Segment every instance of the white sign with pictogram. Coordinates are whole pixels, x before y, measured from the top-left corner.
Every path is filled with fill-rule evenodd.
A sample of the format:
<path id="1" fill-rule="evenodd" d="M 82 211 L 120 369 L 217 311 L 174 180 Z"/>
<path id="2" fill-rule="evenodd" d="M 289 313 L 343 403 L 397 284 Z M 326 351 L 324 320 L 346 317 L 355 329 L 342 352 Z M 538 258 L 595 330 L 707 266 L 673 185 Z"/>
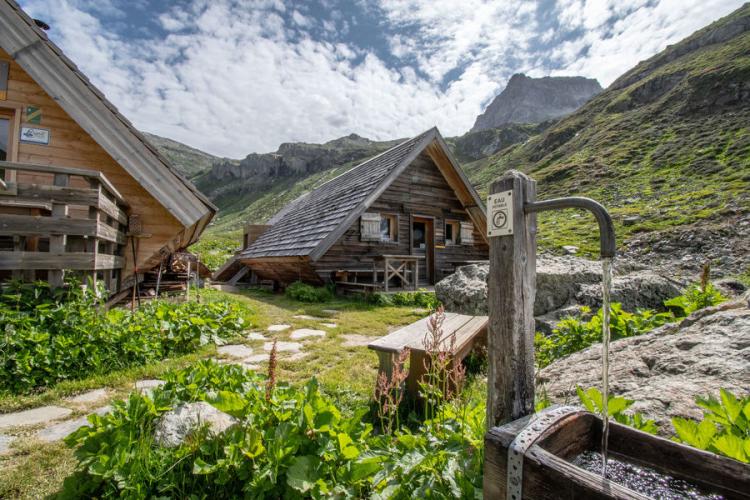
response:
<path id="1" fill-rule="evenodd" d="M 499 193 L 489 195 L 488 200 L 488 236 L 492 237 L 497 236 L 505 236 L 513 234 L 513 191 L 506 191 Z"/>

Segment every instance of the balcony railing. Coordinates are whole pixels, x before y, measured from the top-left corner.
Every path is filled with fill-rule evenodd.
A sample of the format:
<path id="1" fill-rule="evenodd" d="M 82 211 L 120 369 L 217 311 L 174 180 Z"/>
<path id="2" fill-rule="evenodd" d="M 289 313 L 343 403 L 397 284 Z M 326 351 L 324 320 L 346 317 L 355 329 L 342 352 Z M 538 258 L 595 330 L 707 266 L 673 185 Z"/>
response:
<path id="1" fill-rule="evenodd" d="M 123 251 L 126 242 L 127 204 L 119 193 L 101 172 L 67 167 L 36 165 L 0 161 L 0 171 L 14 171 L 16 181 L 5 180 L 0 186 L 0 276 L 30 280 L 45 279 L 55 286 L 62 285 L 63 271 L 69 270 L 104 281 L 111 292 L 119 289 L 120 271 L 124 265 Z"/>

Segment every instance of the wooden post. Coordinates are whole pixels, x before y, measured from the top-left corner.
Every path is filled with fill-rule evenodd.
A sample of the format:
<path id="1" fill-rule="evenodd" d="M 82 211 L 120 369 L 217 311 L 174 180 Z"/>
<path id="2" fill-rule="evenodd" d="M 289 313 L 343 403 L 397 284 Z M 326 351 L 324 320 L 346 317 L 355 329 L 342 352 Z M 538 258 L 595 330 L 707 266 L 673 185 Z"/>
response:
<path id="1" fill-rule="evenodd" d="M 53 254 L 58 253 L 63 254 L 66 250 L 66 235 L 54 235 L 49 237 L 49 252 Z M 48 270 L 48 281 L 51 287 L 62 287 L 64 283 L 64 270 L 61 269 L 57 270 Z M 52 216 L 60 218 L 68 217 L 68 205 L 63 203 L 52 203 Z M 55 186 L 67 186 L 69 182 L 69 174 L 54 174 L 54 180 L 53 182 Z"/>
<path id="2" fill-rule="evenodd" d="M 488 380 L 487 427 L 491 428 L 515 420 L 533 412 L 534 402 L 534 348 L 533 344 L 535 323 L 533 313 L 535 294 L 536 216 L 524 213 L 524 204 L 535 201 L 535 181 L 520 172 L 511 170 L 491 184 L 490 195 L 512 192 L 512 200 L 506 197 L 508 207 L 504 214 L 512 224 L 496 232 L 505 235 L 489 236 L 489 253 L 490 269 L 488 287 L 489 326 L 488 333 Z M 501 226 L 504 220 L 501 211 L 488 204 L 488 225 L 490 229 Z"/>

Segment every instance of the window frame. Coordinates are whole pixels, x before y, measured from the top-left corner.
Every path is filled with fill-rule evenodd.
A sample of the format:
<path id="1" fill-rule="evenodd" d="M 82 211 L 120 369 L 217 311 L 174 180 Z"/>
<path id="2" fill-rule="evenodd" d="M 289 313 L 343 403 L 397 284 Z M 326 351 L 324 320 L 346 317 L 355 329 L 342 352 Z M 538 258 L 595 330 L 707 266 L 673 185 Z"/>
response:
<path id="1" fill-rule="evenodd" d="M 457 219 L 445 219 L 444 230 L 444 240 L 446 246 L 457 246 L 461 245 L 461 221 Z M 447 236 L 447 230 L 448 226 L 452 226 L 453 237 L 449 240 Z"/>
<path id="2" fill-rule="evenodd" d="M 384 219 L 387 219 L 391 221 L 390 228 L 390 233 L 388 237 L 384 237 L 381 228 L 381 243 L 391 243 L 396 244 L 399 240 L 399 215 L 395 213 L 384 212 L 380 212 L 381 224 Z"/>
<path id="3" fill-rule="evenodd" d="M 23 108 L 23 104 L 6 100 L 0 102 L 0 115 L 9 116 L 10 119 L 9 128 L 8 152 L 6 162 L 18 162 L 20 143 L 19 135 L 20 131 Z M 6 169 L 4 179 L 6 182 L 15 183 L 17 171 L 15 170 Z"/>

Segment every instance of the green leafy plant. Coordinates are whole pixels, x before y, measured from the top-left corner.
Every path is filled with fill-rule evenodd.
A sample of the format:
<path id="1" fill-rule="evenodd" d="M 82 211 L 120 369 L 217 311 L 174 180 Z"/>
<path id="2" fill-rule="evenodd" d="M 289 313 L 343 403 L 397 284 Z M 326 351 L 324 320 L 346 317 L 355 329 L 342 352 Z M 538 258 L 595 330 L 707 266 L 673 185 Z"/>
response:
<path id="1" fill-rule="evenodd" d="M 635 412 L 625 413 L 636 401 L 620 397 L 609 394 L 608 403 L 608 411 L 609 417 L 621 424 L 630 426 L 642 431 L 652 434 L 656 434 L 658 429 L 654 420 L 646 419 L 641 413 Z M 603 395 L 595 386 L 584 391 L 579 385 L 576 389 L 579 399 L 587 410 L 598 415 L 602 415 L 603 405 Z"/>
<path id="2" fill-rule="evenodd" d="M 706 398 L 696 397 L 696 403 L 704 410 L 704 418 L 700 421 L 676 417 L 671 420 L 676 433 L 676 440 L 694 447 L 723 455 L 745 463 L 750 462 L 750 395 L 738 398 L 728 390 L 721 389 L 719 400 L 711 396 Z"/>
<path id="3" fill-rule="evenodd" d="M 298 281 L 291 284 L 285 289 L 285 295 L 294 300 L 311 303 L 321 303 L 329 301 L 333 298 L 333 294 L 330 289 L 323 287 L 315 287 Z"/>
<path id="4" fill-rule="evenodd" d="M 550 336 L 538 332 L 535 336 L 536 360 L 541 369 L 555 360 L 581 350 L 602 341 L 603 312 L 601 308 L 589 321 L 583 321 L 579 318 L 567 317 L 561 320 Z M 648 310 L 640 310 L 633 313 L 623 311 L 620 303 L 612 303 L 611 307 L 610 324 L 611 340 L 639 335 L 647 332 L 670 321 L 673 316 L 669 313 L 658 313 Z M 582 315 L 589 312 L 587 308 L 583 308 Z"/>
<path id="5" fill-rule="evenodd" d="M 105 312 L 100 306 L 100 293 L 71 281 L 65 290 L 52 292 L 46 284 L 18 287 L 4 295 L 0 308 L 0 390 L 22 393 L 63 380 L 81 378 L 162 359 L 172 355 L 189 353 L 208 343 L 221 343 L 242 329 L 243 320 L 237 307 L 226 302 L 212 302 L 200 304 L 194 302 L 178 303 L 155 301 L 147 304 L 133 312 L 123 309 L 115 309 Z"/>

